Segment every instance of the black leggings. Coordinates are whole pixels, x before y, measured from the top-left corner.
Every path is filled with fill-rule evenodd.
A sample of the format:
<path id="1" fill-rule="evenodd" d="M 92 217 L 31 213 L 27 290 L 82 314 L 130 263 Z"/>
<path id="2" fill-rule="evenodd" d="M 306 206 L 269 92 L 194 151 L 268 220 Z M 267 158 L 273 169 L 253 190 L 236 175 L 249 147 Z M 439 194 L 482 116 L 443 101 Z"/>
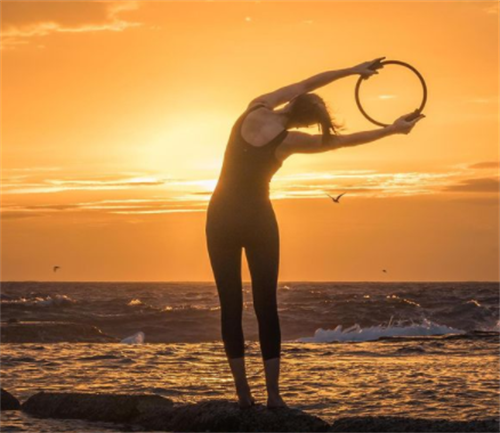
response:
<path id="1" fill-rule="evenodd" d="M 254 307 L 258 321 L 261 352 L 264 360 L 280 357 L 281 336 L 277 305 L 277 290 L 279 259 L 279 233 L 275 215 L 270 201 L 242 202 L 213 196 L 208 209 L 206 226 L 207 246 L 220 300 L 222 337 L 226 353 L 228 358 L 240 358 L 244 356 L 244 338 L 242 324 L 243 303 L 241 269 L 242 251 L 244 247 L 251 276 Z"/>

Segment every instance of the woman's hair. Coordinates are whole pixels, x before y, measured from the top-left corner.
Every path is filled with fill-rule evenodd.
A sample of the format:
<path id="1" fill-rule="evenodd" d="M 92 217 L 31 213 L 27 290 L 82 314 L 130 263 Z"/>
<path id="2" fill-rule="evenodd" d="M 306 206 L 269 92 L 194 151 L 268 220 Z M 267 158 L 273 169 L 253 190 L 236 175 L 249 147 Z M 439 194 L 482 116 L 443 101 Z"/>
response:
<path id="1" fill-rule="evenodd" d="M 290 108 L 288 118 L 288 122 L 290 126 L 307 126 L 313 124 L 318 124 L 321 130 L 323 137 L 323 141 L 333 134 L 337 134 L 338 129 L 340 129 L 340 125 L 333 120 L 323 99 L 315 93 L 306 93 L 298 96 L 290 102 Z"/>

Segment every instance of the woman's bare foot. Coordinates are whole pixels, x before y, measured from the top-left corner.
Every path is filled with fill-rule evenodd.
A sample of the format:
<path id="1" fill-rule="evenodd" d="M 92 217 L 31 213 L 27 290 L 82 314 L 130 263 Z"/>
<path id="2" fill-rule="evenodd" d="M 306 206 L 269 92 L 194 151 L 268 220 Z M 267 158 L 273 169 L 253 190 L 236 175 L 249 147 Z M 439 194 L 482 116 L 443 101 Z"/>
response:
<path id="1" fill-rule="evenodd" d="M 243 409 L 248 408 L 254 405 L 255 405 L 255 400 L 249 393 L 248 395 L 242 396 L 238 396 L 238 401 L 239 407 Z"/>
<path id="2" fill-rule="evenodd" d="M 280 408 L 284 408 L 288 407 L 280 395 L 279 384 L 280 361 L 280 357 L 264 360 L 264 366 L 266 381 L 266 386 L 268 398 L 267 403 L 267 407 L 270 409 Z"/>
<path id="3" fill-rule="evenodd" d="M 280 395 L 276 395 L 278 396 L 269 396 L 267 402 L 267 408 L 271 409 L 278 408 L 288 408 L 288 405 L 285 403 Z"/>

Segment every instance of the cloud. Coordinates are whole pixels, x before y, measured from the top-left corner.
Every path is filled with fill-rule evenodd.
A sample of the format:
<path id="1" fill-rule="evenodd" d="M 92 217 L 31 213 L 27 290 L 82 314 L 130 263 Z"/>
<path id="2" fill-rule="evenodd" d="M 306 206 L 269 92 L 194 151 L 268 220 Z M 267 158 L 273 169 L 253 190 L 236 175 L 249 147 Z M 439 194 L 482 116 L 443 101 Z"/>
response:
<path id="1" fill-rule="evenodd" d="M 488 14 L 494 15 L 498 15 L 499 13 L 499 4 L 500 3 L 496 2 L 492 4 L 487 6 L 488 7 L 483 8 L 483 11 Z"/>
<path id="2" fill-rule="evenodd" d="M 12 219 L 28 215 L 51 215 L 79 212 L 138 215 L 175 213 L 180 212 L 204 212 L 216 184 L 216 179 L 173 179 L 161 173 L 151 173 L 129 172 L 118 175 L 95 178 L 66 178 L 60 175 L 56 178 L 51 170 L 18 170 L 7 171 L 2 187 L 3 202 L 2 213 Z M 379 172 L 372 170 L 343 170 L 323 172 L 308 172 L 289 175 L 275 176 L 271 185 L 271 196 L 272 200 L 291 199 L 325 199 L 327 193 L 334 195 L 344 191 L 354 198 L 380 198 L 409 197 L 423 195 L 442 195 L 444 200 L 449 200 L 452 196 L 464 198 L 455 193 L 486 192 L 499 192 L 499 178 L 484 169 L 498 166 L 496 162 L 487 161 L 464 165 L 440 172 Z M 120 198 L 106 199 L 96 195 L 103 191 L 114 191 L 125 190 Z M 82 194 L 50 194 L 68 191 L 89 191 L 87 201 L 81 201 Z M 478 168 L 482 177 L 475 176 Z"/>
<path id="3" fill-rule="evenodd" d="M 4 220 L 16 220 L 29 218 L 38 217 L 42 216 L 42 214 L 38 214 L 29 212 L 4 212 L 2 211 L 1 215 L 1 219 Z"/>
<path id="4" fill-rule="evenodd" d="M 16 205 L 10 205 L 4 206 L 7 210 L 11 209 L 27 211 L 34 210 L 64 210 L 75 209 L 80 206 L 77 204 L 43 204 L 39 205 L 29 205 L 24 207 Z"/>
<path id="5" fill-rule="evenodd" d="M 102 179 L 47 179 L 38 181 L 25 175 L 4 179 L 2 183 L 2 194 L 29 194 L 52 193 L 67 191 L 86 190 L 108 190 L 131 189 L 142 187 L 147 187 L 162 186 L 170 180 L 148 176 L 143 176 L 128 178 Z"/>
<path id="6" fill-rule="evenodd" d="M 359 197 L 391 197 L 430 194 L 435 194 L 444 186 L 448 185 L 454 179 L 462 173 L 458 172 L 431 173 L 419 172 L 407 172 L 385 173 L 370 171 L 363 171 L 354 170 L 324 173 L 309 173 L 275 178 L 273 190 L 273 198 L 290 198 L 299 196 L 303 198 L 315 198 L 324 197 L 326 192 L 333 194 L 337 192 L 348 192 L 355 193 Z"/>
<path id="7" fill-rule="evenodd" d="M 488 161 L 484 162 L 481 162 L 469 165 L 468 168 L 473 169 L 500 169 L 500 162 L 498 161 Z"/>
<path id="8" fill-rule="evenodd" d="M 5 174 L 5 172 L 10 173 L 26 173 L 52 171 L 59 171 L 63 169 L 60 167 L 54 167 L 42 166 L 40 167 L 27 167 L 7 168 L 3 168 L 2 170 Z"/>
<path id="9" fill-rule="evenodd" d="M 467 99 L 466 102 L 474 104 L 487 104 L 494 103 L 496 102 L 495 98 L 474 98 L 470 99 Z"/>
<path id="10" fill-rule="evenodd" d="M 477 178 L 473 179 L 469 179 L 463 180 L 458 183 L 454 185 L 445 186 L 444 191 L 453 192 L 465 192 L 488 193 L 498 193 L 500 189 L 500 178 Z"/>
<path id="11" fill-rule="evenodd" d="M 468 196 L 460 198 L 450 200 L 450 202 L 457 203 L 461 203 L 469 205 L 480 206 L 488 206 L 499 207 L 499 201 L 497 197 L 493 197 L 490 195 L 482 195 L 475 197 Z"/>
<path id="12" fill-rule="evenodd" d="M 27 45 L 33 38 L 45 36 L 56 33 L 75 33 L 105 31 L 122 31 L 129 28 L 140 26 L 141 23 L 126 20 L 120 17 L 122 13 L 138 9 L 140 2 L 136 1 L 109 2 L 105 1 L 67 2 L 34 2 L 12 1 L 2 3 L 2 29 L 1 33 L 2 49 L 8 48 L 12 49 L 19 45 Z"/>
<path id="13" fill-rule="evenodd" d="M 206 202 L 196 202 L 188 203 L 174 199 L 162 198 L 153 198 L 149 199 L 129 199 L 101 200 L 68 204 L 44 204 L 30 205 L 8 204 L 2 206 L 1 211 L 1 219 L 16 219 L 47 215 L 62 212 L 84 212 L 118 214 L 159 214 L 185 212 L 200 212 L 206 210 Z"/>

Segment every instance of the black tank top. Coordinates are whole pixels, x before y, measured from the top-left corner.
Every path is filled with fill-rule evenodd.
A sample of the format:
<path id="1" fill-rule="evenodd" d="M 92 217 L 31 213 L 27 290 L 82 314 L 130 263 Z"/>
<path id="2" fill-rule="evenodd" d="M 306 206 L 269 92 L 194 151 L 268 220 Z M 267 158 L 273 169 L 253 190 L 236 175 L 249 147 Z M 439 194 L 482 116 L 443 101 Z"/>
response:
<path id="1" fill-rule="evenodd" d="M 263 106 L 261 103 L 252 107 L 239 117 L 232 128 L 225 152 L 223 164 L 214 194 L 218 196 L 226 196 L 232 199 L 239 198 L 246 201 L 254 199 L 269 200 L 269 184 L 273 176 L 283 163 L 275 157 L 275 150 L 288 134 L 287 129 L 283 131 L 265 145 L 257 147 L 246 142 L 242 137 L 241 128 L 246 115 L 252 111 Z"/>

